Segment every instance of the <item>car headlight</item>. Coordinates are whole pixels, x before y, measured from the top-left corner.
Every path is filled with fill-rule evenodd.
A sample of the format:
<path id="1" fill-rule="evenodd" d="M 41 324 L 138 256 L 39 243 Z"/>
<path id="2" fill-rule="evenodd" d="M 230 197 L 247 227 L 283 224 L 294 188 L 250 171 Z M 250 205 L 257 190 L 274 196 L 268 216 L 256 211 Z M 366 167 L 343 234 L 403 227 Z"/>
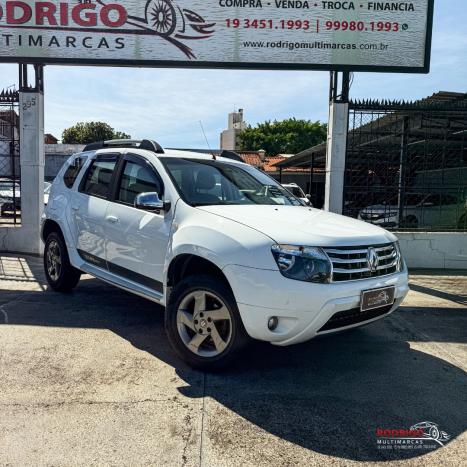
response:
<path id="1" fill-rule="evenodd" d="M 282 275 L 291 279 L 316 283 L 329 283 L 331 280 L 332 270 L 332 266 L 330 261 L 326 254 L 320 248 L 314 247 L 283 245 L 272 245 L 272 253 Z"/>
<path id="2" fill-rule="evenodd" d="M 397 264 L 396 262 L 397 271 L 399 272 L 403 271 L 405 267 L 405 263 L 401 252 L 399 243 L 397 240 L 394 245 L 396 250 L 397 258 Z"/>

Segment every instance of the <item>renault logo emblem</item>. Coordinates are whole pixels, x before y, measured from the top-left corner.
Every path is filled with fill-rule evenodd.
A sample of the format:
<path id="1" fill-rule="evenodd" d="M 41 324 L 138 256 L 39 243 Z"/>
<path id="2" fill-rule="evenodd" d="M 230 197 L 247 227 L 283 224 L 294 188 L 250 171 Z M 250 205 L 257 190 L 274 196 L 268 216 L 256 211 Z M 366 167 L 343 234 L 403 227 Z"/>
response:
<path id="1" fill-rule="evenodd" d="M 373 248 L 369 248 L 367 254 L 367 261 L 368 267 L 372 272 L 376 271 L 379 265 L 379 258 L 377 253 L 375 249 Z"/>

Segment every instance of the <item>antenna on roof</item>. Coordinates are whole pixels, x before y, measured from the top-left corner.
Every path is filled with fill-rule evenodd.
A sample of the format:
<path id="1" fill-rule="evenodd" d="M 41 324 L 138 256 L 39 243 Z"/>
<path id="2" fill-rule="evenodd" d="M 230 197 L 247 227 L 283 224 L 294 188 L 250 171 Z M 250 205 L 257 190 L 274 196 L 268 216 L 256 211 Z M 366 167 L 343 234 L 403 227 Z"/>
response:
<path id="1" fill-rule="evenodd" d="M 208 148 L 211 153 L 213 157 L 213 160 L 216 160 L 216 157 L 214 153 L 213 153 L 208 141 L 206 134 L 204 130 L 204 128 L 201 120 L 200 119 L 199 123 L 203 134 Z"/>

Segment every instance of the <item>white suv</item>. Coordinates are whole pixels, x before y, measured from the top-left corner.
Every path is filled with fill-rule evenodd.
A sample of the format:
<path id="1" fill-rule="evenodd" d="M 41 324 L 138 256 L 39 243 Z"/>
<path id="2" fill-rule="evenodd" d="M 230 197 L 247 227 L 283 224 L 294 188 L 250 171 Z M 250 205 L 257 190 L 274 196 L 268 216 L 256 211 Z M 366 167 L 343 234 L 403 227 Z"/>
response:
<path id="1" fill-rule="evenodd" d="M 395 236 L 379 227 L 312 208 L 304 208 L 298 200 L 266 174 L 244 163 L 224 158 L 179 151 L 165 151 L 155 142 L 145 140 L 108 142 L 92 144 L 65 164 L 52 186 L 43 220 L 42 235 L 45 244 L 44 263 L 47 280 L 54 290 L 68 292 L 78 284 L 82 272 L 166 306 L 165 323 L 169 339 L 176 352 L 193 367 L 210 370 L 218 369 L 230 361 L 250 337 L 283 346 L 302 342 L 317 336 L 369 323 L 394 311 L 408 293 L 408 276 Z"/>

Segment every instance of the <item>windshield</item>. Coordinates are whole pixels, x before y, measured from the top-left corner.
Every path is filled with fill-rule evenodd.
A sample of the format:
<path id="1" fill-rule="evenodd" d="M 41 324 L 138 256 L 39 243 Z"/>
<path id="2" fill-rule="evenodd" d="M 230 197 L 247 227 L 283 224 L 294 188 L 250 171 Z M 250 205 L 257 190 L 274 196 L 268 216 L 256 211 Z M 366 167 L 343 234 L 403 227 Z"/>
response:
<path id="1" fill-rule="evenodd" d="M 189 204 L 194 206 L 213 205 L 249 205 L 253 204 L 268 205 L 292 205 L 297 206 L 301 205 L 300 201 L 293 196 L 273 179 L 262 172 L 250 166 L 211 160 L 171 158 L 160 158 L 166 168 L 182 198 Z"/>

